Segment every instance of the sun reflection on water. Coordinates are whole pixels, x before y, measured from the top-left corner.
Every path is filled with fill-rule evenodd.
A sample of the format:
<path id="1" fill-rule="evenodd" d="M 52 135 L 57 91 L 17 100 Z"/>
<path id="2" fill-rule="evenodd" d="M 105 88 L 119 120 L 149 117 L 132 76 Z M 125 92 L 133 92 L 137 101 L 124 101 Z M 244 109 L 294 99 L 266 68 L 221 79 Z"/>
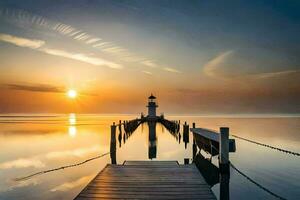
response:
<path id="1" fill-rule="evenodd" d="M 76 125 L 76 114 L 74 113 L 70 113 L 69 118 L 69 129 L 68 133 L 70 137 L 75 137 L 77 132 Z"/>

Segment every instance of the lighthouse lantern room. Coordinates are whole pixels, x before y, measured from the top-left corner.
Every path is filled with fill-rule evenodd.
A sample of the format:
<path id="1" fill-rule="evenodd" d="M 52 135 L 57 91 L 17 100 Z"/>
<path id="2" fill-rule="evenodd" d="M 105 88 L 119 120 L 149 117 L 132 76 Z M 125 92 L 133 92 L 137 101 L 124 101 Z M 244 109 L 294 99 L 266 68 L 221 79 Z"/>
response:
<path id="1" fill-rule="evenodd" d="M 156 109 L 158 106 L 156 103 L 156 97 L 151 94 L 152 95 L 148 97 L 148 106 L 147 104 L 148 110 L 148 117 L 153 118 L 157 117 L 156 116 Z"/>

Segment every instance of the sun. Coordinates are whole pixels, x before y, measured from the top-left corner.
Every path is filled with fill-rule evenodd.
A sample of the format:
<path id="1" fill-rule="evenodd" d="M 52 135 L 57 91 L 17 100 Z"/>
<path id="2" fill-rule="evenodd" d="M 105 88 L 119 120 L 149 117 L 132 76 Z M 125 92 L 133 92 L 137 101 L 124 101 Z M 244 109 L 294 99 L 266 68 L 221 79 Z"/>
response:
<path id="1" fill-rule="evenodd" d="M 71 89 L 67 91 L 67 96 L 72 99 L 75 99 L 77 96 L 77 91 L 73 89 Z"/>

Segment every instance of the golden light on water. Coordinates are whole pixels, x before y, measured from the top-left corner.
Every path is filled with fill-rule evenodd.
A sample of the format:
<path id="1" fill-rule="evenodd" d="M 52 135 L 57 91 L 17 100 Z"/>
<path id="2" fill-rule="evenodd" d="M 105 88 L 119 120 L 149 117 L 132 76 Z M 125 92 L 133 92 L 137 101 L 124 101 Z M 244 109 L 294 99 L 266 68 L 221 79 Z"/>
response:
<path id="1" fill-rule="evenodd" d="M 76 117 L 75 113 L 70 113 L 69 118 L 69 126 L 70 124 L 69 128 L 69 132 L 68 130 L 69 136 L 74 137 L 75 137 L 77 132 L 76 125 Z"/>
<path id="2" fill-rule="evenodd" d="M 72 99 L 75 99 L 77 96 L 77 91 L 73 89 L 71 89 L 67 91 L 67 96 Z"/>
<path id="3" fill-rule="evenodd" d="M 69 129 L 69 136 L 73 137 L 77 136 L 76 135 L 77 130 L 75 126 L 70 126 Z"/>
<path id="4" fill-rule="evenodd" d="M 76 117 L 75 113 L 71 113 L 69 116 L 69 124 L 71 125 L 75 125 L 76 123 Z"/>

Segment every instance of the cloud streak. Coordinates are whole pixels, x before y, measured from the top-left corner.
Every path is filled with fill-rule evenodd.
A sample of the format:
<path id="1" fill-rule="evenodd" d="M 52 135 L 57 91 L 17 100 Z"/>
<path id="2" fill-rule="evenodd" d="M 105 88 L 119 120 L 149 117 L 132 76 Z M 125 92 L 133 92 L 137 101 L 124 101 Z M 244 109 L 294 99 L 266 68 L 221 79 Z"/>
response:
<path id="1" fill-rule="evenodd" d="M 124 47 L 117 45 L 110 41 L 105 40 L 99 36 L 95 36 L 84 31 L 67 24 L 51 20 L 39 15 L 32 14 L 26 11 L 22 10 L 0 9 L 0 15 L 22 25 L 22 26 L 26 25 L 39 27 L 54 31 L 60 34 L 78 41 L 90 46 L 90 47 L 98 49 L 103 52 L 111 55 L 116 57 L 121 60 L 127 62 L 135 62 L 143 65 L 149 67 L 156 67 L 160 68 L 161 65 L 156 63 L 156 62 L 145 57 L 137 54 Z M 101 59 L 101 60 L 84 55 L 84 56 L 73 55 L 72 58 L 78 60 L 87 62 L 91 64 L 100 63 L 108 66 L 112 68 L 120 69 L 123 66 Z M 165 71 L 176 73 L 181 73 L 177 70 L 172 68 L 166 67 L 165 68 L 161 67 Z M 67 55 L 70 59 L 71 56 Z"/>
<path id="2" fill-rule="evenodd" d="M 44 166 L 46 165 L 39 160 L 34 158 L 27 159 L 23 158 L 19 158 L 21 159 L 18 159 L 1 163 L 0 164 L 0 169 L 4 169 L 19 168 L 25 168 L 29 167 L 40 168 L 46 167 Z"/>
<path id="3" fill-rule="evenodd" d="M 182 73 L 178 70 L 170 67 L 165 67 L 162 69 L 168 72 L 177 73 Z"/>
<path id="4" fill-rule="evenodd" d="M 101 58 L 89 56 L 86 55 L 81 53 L 74 53 L 68 52 L 63 50 L 46 48 L 43 48 L 38 50 L 48 54 L 58 56 L 75 60 L 98 66 L 108 66 L 109 68 L 118 69 L 122 69 L 123 67 L 122 65 L 111 62 Z"/>
<path id="5" fill-rule="evenodd" d="M 148 75 L 153 75 L 152 72 L 146 71 L 141 71 L 144 73 Z"/>
<path id="6" fill-rule="evenodd" d="M 300 73 L 300 70 L 284 70 L 286 71 L 282 71 L 272 72 L 262 73 L 251 75 L 249 75 L 249 77 L 257 79 L 261 79 L 274 78 L 283 76 L 287 76 L 288 75 Z"/>
<path id="7" fill-rule="evenodd" d="M 45 43 L 45 42 L 40 40 L 36 40 L 24 38 L 14 36 L 6 34 L 1 34 L 0 32 L 0 41 L 1 41 L 16 45 L 16 46 L 32 48 L 32 49 L 36 49 L 44 45 Z"/>
<path id="8" fill-rule="evenodd" d="M 210 77 L 217 78 L 223 78 L 221 79 L 225 78 L 221 76 L 220 77 L 219 70 L 226 61 L 233 53 L 233 51 L 231 50 L 229 51 L 227 51 L 220 54 L 214 58 L 212 59 L 203 66 L 203 70 L 204 74 L 205 74 Z"/>
<path id="9" fill-rule="evenodd" d="M 71 150 L 62 151 L 58 151 L 50 152 L 45 156 L 49 159 L 54 159 L 68 157 L 73 156 L 78 157 L 82 157 L 86 156 L 90 154 L 101 152 L 101 150 L 100 146 L 91 146 L 93 147 L 85 148 L 79 148 Z"/>
<path id="10" fill-rule="evenodd" d="M 231 80 L 236 79 L 234 80 L 249 79 L 268 79 L 286 76 L 294 74 L 300 73 L 300 70 L 285 70 L 273 72 L 256 73 L 252 74 L 224 74 L 225 69 L 226 70 L 225 66 L 229 59 L 233 56 L 234 52 L 234 51 L 230 50 L 222 53 L 218 55 L 214 58 L 207 62 L 203 67 L 203 71 L 206 76 L 217 79 L 226 80 Z M 238 72 L 239 68 L 236 68 L 237 73 Z"/>
<path id="11" fill-rule="evenodd" d="M 92 178 L 92 176 L 85 176 L 83 177 L 78 179 L 74 181 L 66 182 L 51 189 L 50 191 L 53 192 L 58 192 L 56 191 L 64 192 L 68 191 L 74 188 L 78 187 L 82 185 L 84 185 L 89 182 Z"/>
<path id="12" fill-rule="evenodd" d="M 83 62 L 97 66 L 106 66 L 110 68 L 117 69 L 121 69 L 124 67 L 121 65 L 113 62 L 97 57 L 89 56 L 85 54 L 81 53 L 77 53 L 65 51 L 65 50 L 49 48 L 44 47 L 45 43 L 45 41 L 37 40 L 14 36 L 6 34 L 0 34 L 0 41 L 8 43 L 13 44 L 20 47 L 26 47 L 32 49 L 51 55 L 62 57 L 79 61 Z"/>
<path id="13" fill-rule="evenodd" d="M 29 91 L 32 92 L 45 92 L 60 93 L 64 93 L 65 91 L 65 89 L 61 87 L 57 87 L 52 85 L 44 84 L 10 84 L 3 84 L 2 87 L 7 88 L 13 90 Z"/>

